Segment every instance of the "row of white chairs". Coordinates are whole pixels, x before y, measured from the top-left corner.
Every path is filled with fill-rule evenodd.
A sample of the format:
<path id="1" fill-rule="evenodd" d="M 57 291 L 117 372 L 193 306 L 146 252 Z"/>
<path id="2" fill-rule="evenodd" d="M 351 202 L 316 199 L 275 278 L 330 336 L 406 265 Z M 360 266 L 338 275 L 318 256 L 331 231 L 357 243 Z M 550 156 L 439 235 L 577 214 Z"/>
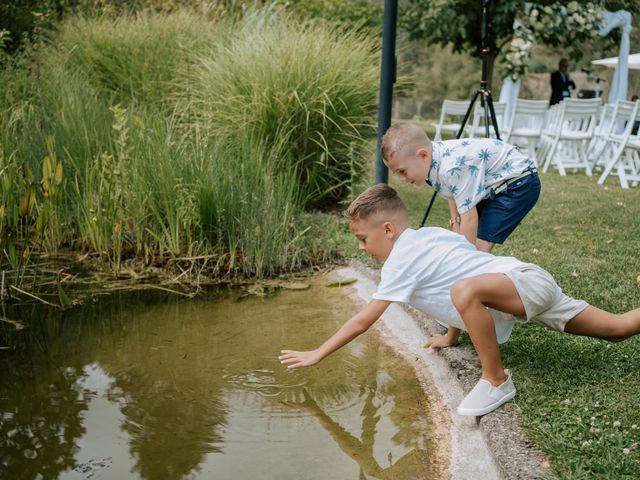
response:
<path id="1" fill-rule="evenodd" d="M 518 145 L 528 152 L 534 162 L 546 173 L 550 167 L 556 168 L 563 177 L 568 169 L 583 169 L 589 177 L 596 168 L 603 171 L 597 183 L 602 184 L 609 175 L 618 175 L 622 188 L 628 188 L 630 180 L 635 187 L 640 180 L 640 139 L 637 133 L 633 133 L 634 126 L 640 118 L 639 102 L 620 101 L 615 105 L 601 105 L 601 99 L 573 99 L 569 98 L 549 108 L 547 101 L 518 99 L 508 122 L 503 122 L 506 104 L 497 102 L 493 103 L 500 136 L 504 141 Z M 449 117 L 464 117 L 469 107 L 469 102 L 464 101 L 444 100 L 439 123 L 433 125 L 436 129 L 435 139 L 440 141 L 443 133 L 457 134 L 461 127 L 461 120 L 446 122 Z M 485 136 L 484 109 L 478 101 L 463 133 L 465 137 Z M 493 128 L 490 128 L 490 136 L 495 136 Z"/>

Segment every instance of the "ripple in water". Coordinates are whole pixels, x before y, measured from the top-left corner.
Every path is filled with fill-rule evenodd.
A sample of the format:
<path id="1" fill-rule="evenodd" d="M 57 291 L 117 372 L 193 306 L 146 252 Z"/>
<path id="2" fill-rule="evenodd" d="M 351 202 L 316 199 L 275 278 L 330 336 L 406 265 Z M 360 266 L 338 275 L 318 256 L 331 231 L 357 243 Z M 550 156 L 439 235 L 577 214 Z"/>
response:
<path id="1" fill-rule="evenodd" d="M 279 382 L 274 371 L 262 368 L 264 369 L 255 369 L 247 372 L 235 373 L 224 373 L 223 379 L 234 386 L 243 390 L 257 393 L 265 397 L 274 397 L 280 395 L 283 391 L 301 388 L 306 384 L 306 380 L 295 383 L 283 383 Z"/>

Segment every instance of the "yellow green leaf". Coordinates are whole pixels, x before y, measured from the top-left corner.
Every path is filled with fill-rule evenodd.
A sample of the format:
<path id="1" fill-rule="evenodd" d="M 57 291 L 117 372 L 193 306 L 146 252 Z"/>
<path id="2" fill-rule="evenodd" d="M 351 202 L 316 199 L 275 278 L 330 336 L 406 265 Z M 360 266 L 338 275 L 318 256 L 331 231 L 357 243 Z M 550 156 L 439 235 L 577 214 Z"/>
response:
<path id="1" fill-rule="evenodd" d="M 145 128 L 144 122 L 143 121 L 139 116 L 135 115 L 133 115 L 133 122 L 138 128 L 143 129 Z"/>
<path id="2" fill-rule="evenodd" d="M 68 297 L 64 291 L 60 282 L 59 280 L 57 283 L 58 297 L 62 308 L 67 308 L 71 306 L 72 304 Z"/>
<path id="3" fill-rule="evenodd" d="M 19 202 L 19 206 L 18 210 L 21 217 L 22 216 L 26 215 L 28 206 L 29 198 L 29 192 L 24 192 L 21 196 Z"/>
<path id="4" fill-rule="evenodd" d="M 5 192 L 9 192 L 11 188 L 11 179 L 10 175 L 4 175 L 2 179 L 3 185 L 3 189 Z"/>
<path id="5" fill-rule="evenodd" d="M 32 212 L 36 202 L 36 191 L 35 187 L 31 186 L 29 190 L 28 202 L 27 209 L 27 213 L 30 215 Z"/>
<path id="6" fill-rule="evenodd" d="M 48 197 L 49 195 L 50 184 L 49 183 L 48 177 L 43 177 L 41 181 L 41 190 L 44 197 Z"/>
<path id="7" fill-rule="evenodd" d="M 52 173 L 52 169 L 51 160 L 49 156 L 48 155 L 44 157 L 42 169 L 43 179 L 47 179 L 51 178 Z"/>
<path id="8" fill-rule="evenodd" d="M 60 185 L 62 181 L 63 177 L 63 169 L 62 162 L 58 162 L 56 168 L 56 170 L 54 180 L 57 185 Z"/>
<path id="9" fill-rule="evenodd" d="M 45 225 L 47 218 L 47 212 L 46 208 L 43 208 L 36 220 L 36 230 L 41 234 L 44 230 Z"/>
<path id="10" fill-rule="evenodd" d="M 24 170 L 25 177 L 28 183 L 33 183 L 35 179 L 35 178 L 31 169 L 28 165 L 25 165 Z"/>

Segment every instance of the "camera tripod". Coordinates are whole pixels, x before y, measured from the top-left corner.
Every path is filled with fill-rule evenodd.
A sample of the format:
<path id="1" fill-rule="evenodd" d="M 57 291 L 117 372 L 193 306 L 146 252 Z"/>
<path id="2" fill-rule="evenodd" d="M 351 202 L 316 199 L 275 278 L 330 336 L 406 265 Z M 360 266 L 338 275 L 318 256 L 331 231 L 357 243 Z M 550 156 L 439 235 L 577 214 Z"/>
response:
<path id="1" fill-rule="evenodd" d="M 500 136 L 493 104 L 491 92 L 488 86 L 487 77 L 489 49 L 486 44 L 488 32 L 488 9 L 490 0 L 482 0 L 482 16 L 481 37 L 482 69 L 480 87 L 473 95 L 459 130 L 455 139 L 461 138 L 472 111 L 479 96 L 484 113 L 484 117 L 485 137 L 490 138 L 490 129 L 489 118 L 497 139 L 499 140 Z M 422 228 L 425 224 L 435 199 L 437 192 L 434 192 L 432 196 L 420 226 Z"/>

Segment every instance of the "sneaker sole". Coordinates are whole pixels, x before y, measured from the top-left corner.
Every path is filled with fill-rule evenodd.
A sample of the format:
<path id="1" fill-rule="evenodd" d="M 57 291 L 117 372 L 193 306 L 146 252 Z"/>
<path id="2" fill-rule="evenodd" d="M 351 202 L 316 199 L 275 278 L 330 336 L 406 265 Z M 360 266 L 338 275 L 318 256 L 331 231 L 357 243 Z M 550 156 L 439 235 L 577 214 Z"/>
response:
<path id="1" fill-rule="evenodd" d="M 485 415 L 493 411 L 503 404 L 515 397 L 516 393 L 516 389 L 504 396 L 496 402 L 486 407 L 479 409 L 457 408 L 457 414 L 463 416 L 480 416 Z"/>

